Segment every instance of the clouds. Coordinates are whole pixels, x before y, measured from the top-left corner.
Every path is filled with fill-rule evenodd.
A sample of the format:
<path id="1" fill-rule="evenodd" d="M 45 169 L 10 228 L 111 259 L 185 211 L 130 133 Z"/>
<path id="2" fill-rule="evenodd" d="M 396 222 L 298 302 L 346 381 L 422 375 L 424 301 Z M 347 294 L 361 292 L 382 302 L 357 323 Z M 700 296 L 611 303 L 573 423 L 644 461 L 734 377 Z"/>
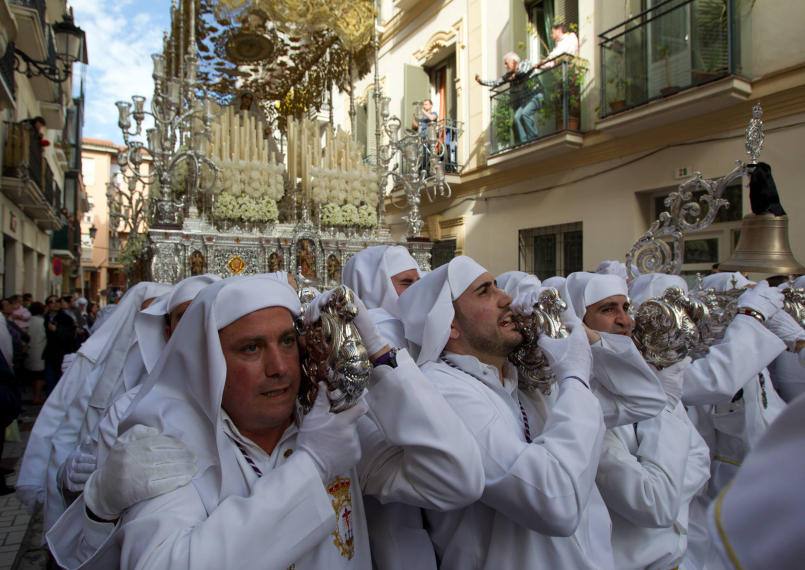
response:
<path id="1" fill-rule="evenodd" d="M 118 100 L 130 100 L 131 96 L 137 94 L 146 96 L 150 100 L 153 90 L 151 54 L 162 50 L 162 32 L 168 28 L 170 4 L 168 0 L 141 0 L 137 2 L 125 1 L 110 2 L 106 0 L 72 0 L 77 24 L 86 32 L 90 65 L 87 70 L 86 97 L 86 117 L 83 136 L 108 139 L 123 143 L 117 124 L 117 113 L 114 103 Z"/>

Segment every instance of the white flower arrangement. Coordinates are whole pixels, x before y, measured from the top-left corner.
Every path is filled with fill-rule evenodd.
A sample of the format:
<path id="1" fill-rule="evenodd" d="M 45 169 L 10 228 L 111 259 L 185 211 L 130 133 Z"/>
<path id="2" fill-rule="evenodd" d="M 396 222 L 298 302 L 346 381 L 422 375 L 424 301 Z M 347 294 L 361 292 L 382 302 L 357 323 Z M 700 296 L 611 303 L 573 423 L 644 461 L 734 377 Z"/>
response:
<path id="1" fill-rule="evenodd" d="M 358 207 L 358 226 L 366 228 L 372 228 L 377 226 L 377 218 L 375 209 L 367 204 L 363 204 Z"/>
<path id="2" fill-rule="evenodd" d="M 341 207 L 341 211 L 342 225 L 351 226 L 357 225 L 359 220 L 358 209 L 355 205 L 351 204 L 346 204 Z"/>
<path id="3" fill-rule="evenodd" d="M 337 204 L 329 203 L 321 205 L 321 223 L 326 226 L 335 226 L 343 224 L 342 215 L 342 209 Z"/>
<path id="4" fill-rule="evenodd" d="M 244 194 L 258 199 L 265 197 L 276 202 L 284 196 L 284 181 L 283 174 L 284 168 L 282 164 L 239 161 L 225 161 L 220 164 L 219 183 L 213 192 L 238 196 Z"/>
<path id="5" fill-rule="evenodd" d="M 254 222 L 258 223 L 275 222 L 278 218 L 278 208 L 275 200 L 267 196 L 254 197 L 243 193 L 237 196 L 228 192 L 224 192 L 218 195 L 213 210 L 213 217 L 220 220 Z"/>

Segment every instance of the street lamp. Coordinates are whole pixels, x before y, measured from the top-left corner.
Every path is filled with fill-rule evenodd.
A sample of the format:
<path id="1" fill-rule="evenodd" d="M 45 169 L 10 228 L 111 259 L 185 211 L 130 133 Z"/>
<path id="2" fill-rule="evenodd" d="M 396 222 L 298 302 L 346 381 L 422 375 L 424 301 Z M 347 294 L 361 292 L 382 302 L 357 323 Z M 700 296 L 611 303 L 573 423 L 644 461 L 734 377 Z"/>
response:
<path id="1" fill-rule="evenodd" d="M 79 27 L 74 24 L 72 9 L 63 16 L 63 20 L 52 25 L 56 46 L 55 58 L 50 54 L 46 60 L 35 60 L 15 46 L 15 70 L 25 74 L 28 78 L 42 76 L 54 83 L 61 83 L 67 80 L 71 73 L 72 64 L 76 62 L 87 63 L 86 41 L 85 32 Z"/>

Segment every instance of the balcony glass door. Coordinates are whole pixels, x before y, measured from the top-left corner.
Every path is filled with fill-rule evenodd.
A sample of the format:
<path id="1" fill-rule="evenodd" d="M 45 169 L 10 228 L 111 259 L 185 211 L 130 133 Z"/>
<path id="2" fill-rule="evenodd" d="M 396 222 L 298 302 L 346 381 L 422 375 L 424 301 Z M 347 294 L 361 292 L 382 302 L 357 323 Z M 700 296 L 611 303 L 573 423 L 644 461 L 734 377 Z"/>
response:
<path id="1" fill-rule="evenodd" d="M 684 0 L 669 3 L 665 0 L 649 0 L 649 8 L 662 4 L 663 6 L 657 8 L 657 17 L 649 23 L 648 32 L 649 51 L 648 56 L 648 98 L 669 95 L 690 84 L 691 64 L 690 36 L 691 32 L 690 19 L 690 2 L 675 9 L 675 4 L 681 4 Z M 663 15 L 659 14 L 668 11 Z"/>

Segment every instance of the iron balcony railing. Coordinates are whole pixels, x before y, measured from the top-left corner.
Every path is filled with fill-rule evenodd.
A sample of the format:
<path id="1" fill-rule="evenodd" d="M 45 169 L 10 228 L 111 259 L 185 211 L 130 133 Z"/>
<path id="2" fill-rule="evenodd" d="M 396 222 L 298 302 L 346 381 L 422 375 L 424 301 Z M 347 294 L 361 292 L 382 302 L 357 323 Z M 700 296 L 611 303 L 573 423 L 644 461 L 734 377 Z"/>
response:
<path id="1" fill-rule="evenodd" d="M 444 171 L 447 173 L 458 173 L 462 166 L 459 161 L 459 140 L 463 133 L 463 123 L 459 121 L 455 121 L 451 119 L 444 119 L 436 122 L 436 154 L 444 165 Z M 423 166 L 426 170 L 430 168 L 429 162 L 430 158 L 428 149 L 424 147 L 423 151 L 427 156 L 422 157 L 422 161 Z M 427 139 L 427 127 L 428 123 L 423 122 L 423 126 L 419 130 L 420 137 L 424 140 Z"/>
<path id="2" fill-rule="evenodd" d="M 674 94 L 682 90 L 741 72 L 740 40 L 745 24 L 738 9 L 742 0 L 665 0 L 600 34 L 600 116 L 605 117 Z"/>
<path id="3" fill-rule="evenodd" d="M 44 192 L 43 168 L 43 156 L 39 138 L 28 120 L 18 123 L 8 123 L 7 138 L 5 142 L 3 166 L 4 175 L 17 178 L 26 177 L 30 179 Z"/>
<path id="4" fill-rule="evenodd" d="M 562 55 L 551 60 L 540 70 L 536 70 L 529 77 L 516 81 L 508 82 L 492 90 L 490 98 L 491 106 L 490 143 L 489 155 L 494 155 L 563 131 L 578 131 L 580 127 L 581 92 L 587 68 L 586 60 L 567 55 Z"/>

